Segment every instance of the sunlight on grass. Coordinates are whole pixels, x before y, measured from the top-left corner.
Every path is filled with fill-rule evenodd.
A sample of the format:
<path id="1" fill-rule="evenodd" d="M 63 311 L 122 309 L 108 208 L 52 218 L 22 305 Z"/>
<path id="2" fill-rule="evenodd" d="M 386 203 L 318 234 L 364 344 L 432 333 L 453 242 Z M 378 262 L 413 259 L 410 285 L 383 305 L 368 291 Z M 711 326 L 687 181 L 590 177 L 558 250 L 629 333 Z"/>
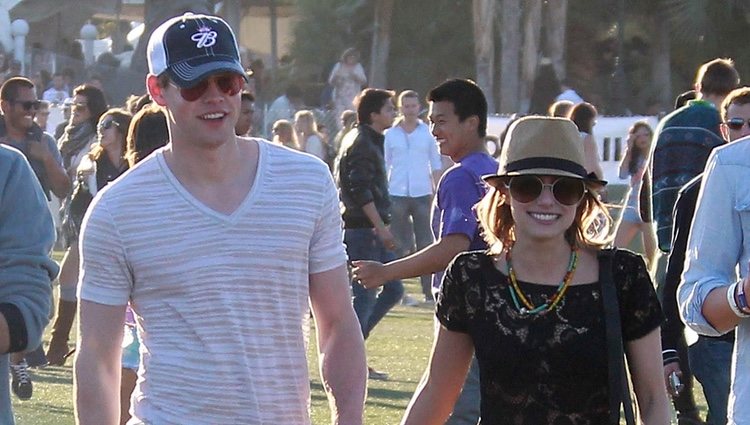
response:
<path id="1" fill-rule="evenodd" d="M 375 368 L 386 372 L 390 375 L 388 381 L 368 381 L 368 396 L 365 411 L 364 423 L 370 425 L 390 425 L 399 423 L 407 405 L 424 371 L 432 344 L 433 324 L 433 312 L 431 307 L 425 305 L 416 307 L 396 306 L 376 328 L 367 342 L 368 363 Z M 70 425 L 74 423 L 72 396 L 72 360 L 67 365 L 63 367 L 49 367 L 42 369 L 33 369 L 34 395 L 30 401 L 21 401 L 12 396 L 17 425 Z M 315 332 L 311 332 L 309 359 L 311 390 L 311 411 L 313 424 L 330 424 L 330 414 L 327 401 L 318 371 L 314 337 Z M 407 292 L 416 297 L 420 292 L 418 281 L 411 279 L 405 282 Z M 700 391 L 700 385 L 696 384 L 696 395 L 701 411 L 705 415 L 705 402 Z M 49 339 L 48 333 L 45 337 L 45 346 Z"/>

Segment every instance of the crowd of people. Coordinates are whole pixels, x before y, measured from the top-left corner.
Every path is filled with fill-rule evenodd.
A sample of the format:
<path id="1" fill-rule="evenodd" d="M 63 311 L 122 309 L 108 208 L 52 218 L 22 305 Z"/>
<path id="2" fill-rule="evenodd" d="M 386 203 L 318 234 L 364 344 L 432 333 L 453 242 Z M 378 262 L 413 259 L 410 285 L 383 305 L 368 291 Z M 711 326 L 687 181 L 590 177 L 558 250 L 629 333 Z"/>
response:
<path id="1" fill-rule="evenodd" d="M 255 117 L 256 105 L 232 30 L 219 17 L 187 14 L 164 21 L 149 39 L 147 92 L 117 106 L 108 105 L 103 90 L 89 83 L 69 89 L 62 74 L 43 87 L 20 75 L 7 78 L 0 88 L 0 349 L 0 370 L 9 369 L 10 380 L 0 379 L 0 423 L 13 424 L 10 393 L 25 401 L 33 396 L 31 368 L 64 364 L 74 353 L 74 411 L 79 424 L 212 423 L 309 423 L 308 318 L 314 319 L 320 372 L 335 424 L 361 424 L 368 379 L 389 380 L 388 372 L 368 367 L 365 341 L 404 295 L 403 278 L 420 278 L 421 302 L 435 309 L 434 342 L 425 373 L 404 414 L 402 424 L 618 424 L 622 408 L 627 423 L 669 424 L 674 408 L 679 425 L 750 423 L 750 375 L 743 368 L 748 359 L 750 237 L 750 190 L 745 183 L 750 163 L 750 88 L 742 87 L 731 59 L 715 59 L 699 67 L 693 91 L 653 129 L 645 120 L 632 122 L 618 173 L 630 186 L 620 206 L 606 188 L 594 132 L 598 110 L 567 86 L 545 115 L 515 117 L 494 144 L 498 154 L 488 154 L 487 101 L 480 87 L 466 79 L 447 79 L 426 93 L 426 117 L 419 92 L 369 88 L 357 51 L 347 49 L 328 77 L 339 123 L 325 125 L 316 111 L 303 107 L 301 90 L 292 84 L 268 109 L 267 127 Z M 67 120 L 50 134 L 45 119 L 50 103 L 71 105 Z M 701 417 L 695 403 L 693 376 L 702 384 L 709 415 Z M 60 266 L 49 257 L 56 237 L 65 248 Z M 638 234 L 642 237 L 645 257 L 626 250 Z M 47 202 L 62 199 L 59 230 Z M 79 329 L 75 348 L 68 341 L 77 314 Z M 47 322 L 52 322 L 49 346 L 40 344 Z M 700 334 L 690 345 L 683 334 L 686 326 Z M 52 308 L 52 283 L 59 283 L 56 308 Z"/>

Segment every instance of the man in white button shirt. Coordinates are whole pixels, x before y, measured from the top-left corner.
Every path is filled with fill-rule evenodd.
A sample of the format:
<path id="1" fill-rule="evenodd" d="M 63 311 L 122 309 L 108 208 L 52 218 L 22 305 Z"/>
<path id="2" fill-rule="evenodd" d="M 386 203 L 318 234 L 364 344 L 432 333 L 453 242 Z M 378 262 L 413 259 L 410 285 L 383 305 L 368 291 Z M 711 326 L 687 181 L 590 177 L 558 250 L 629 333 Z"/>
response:
<path id="1" fill-rule="evenodd" d="M 57 105 L 62 104 L 64 100 L 70 97 L 70 93 L 66 90 L 64 78 L 62 73 L 54 73 L 52 81 L 52 86 L 43 92 L 43 100 Z"/>
<path id="2" fill-rule="evenodd" d="M 436 142 L 427 125 L 419 119 L 420 103 L 418 95 L 414 90 L 404 90 L 398 97 L 397 103 L 401 116 L 396 125 L 385 132 L 384 154 L 389 181 L 389 191 L 392 203 L 392 231 L 399 243 L 400 255 L 404 256 L 414 252 L 413 247 L 416 242 L 416 250 L 420 250 L 432 243 L 433 239 L 430 227 L 430 216 L 432 196 L 442 171 L 442 165 Z M 431 276 L 423 275 L 420 279 L 425 301 L 432 301 L 431 286 Z"/>

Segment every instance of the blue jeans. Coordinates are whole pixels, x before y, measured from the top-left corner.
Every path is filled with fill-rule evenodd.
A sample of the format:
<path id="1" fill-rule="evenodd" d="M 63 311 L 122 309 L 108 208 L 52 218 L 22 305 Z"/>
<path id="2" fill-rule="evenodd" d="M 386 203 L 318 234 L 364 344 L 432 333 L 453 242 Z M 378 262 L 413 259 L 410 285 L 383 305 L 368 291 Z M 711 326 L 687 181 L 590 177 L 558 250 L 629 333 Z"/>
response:
<path id="1" fill-rule="evenodd" d="M 400 301 L 404 293 L 404 289 L 401 280 L 393 280 L 385 283 L 381 289 L 366 289 L 355 281 L 351 282 L 353 297 L 353 306 L 361 327 L 364 338 L 368 338 L 371 331 L 390 309 Z M 385 263 L 395 259 L 395 253 L 386 249 L 371 227 L 360 229 L 344 229 L 344 240 L 349 260 L 371 260 Z"/>
<path id="2" fill-rule="evenodd" d="M 688 348 L 690 367 L 697 380 L 701 383 L 708 406 L 708 411 L 706 422 L 711 425 L 724 425 L 727 421 L 727 409 L 730 386 L 731 363 L 733 347 L 732 343 L 723 340 L 699 336 L 698 341 Z"/>
<path id="3" fill-rule="evenodd" d="M 429 246 L 434 241 L 431 228 L 430 218 L 432 202 L 432 195 L 418 197 L 411 197 L 391 196 L 392 217 L 391 230 L 399 245 L 400 256 L 406 256 L 413 252 L 415 241 L 417 251 Z M 432 299 L 431 280 L 431 275 L 421 275 L 420 281 L 423 294 L 426 299 Z"/>

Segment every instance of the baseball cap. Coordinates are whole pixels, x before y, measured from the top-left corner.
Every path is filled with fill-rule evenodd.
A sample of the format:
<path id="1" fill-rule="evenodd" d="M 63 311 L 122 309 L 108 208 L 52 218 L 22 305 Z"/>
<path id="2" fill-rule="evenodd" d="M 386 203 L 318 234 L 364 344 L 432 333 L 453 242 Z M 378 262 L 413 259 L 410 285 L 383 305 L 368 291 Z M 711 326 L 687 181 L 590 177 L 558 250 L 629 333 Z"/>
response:
<path id="1" fill-rule="evenodd" d="M 149 72 L 157 76 L 167 73 L 176 86 L 182 88 L 192 87 L 210 75 L 220 72 L 233 72 L 247 77 L 241 64 L 238 46 L 230 26 L 221 18 L 209 15 L 186 13 L 184 15 L 172 18 L 161 24 L 151 35 L 147 49 Z"/>

